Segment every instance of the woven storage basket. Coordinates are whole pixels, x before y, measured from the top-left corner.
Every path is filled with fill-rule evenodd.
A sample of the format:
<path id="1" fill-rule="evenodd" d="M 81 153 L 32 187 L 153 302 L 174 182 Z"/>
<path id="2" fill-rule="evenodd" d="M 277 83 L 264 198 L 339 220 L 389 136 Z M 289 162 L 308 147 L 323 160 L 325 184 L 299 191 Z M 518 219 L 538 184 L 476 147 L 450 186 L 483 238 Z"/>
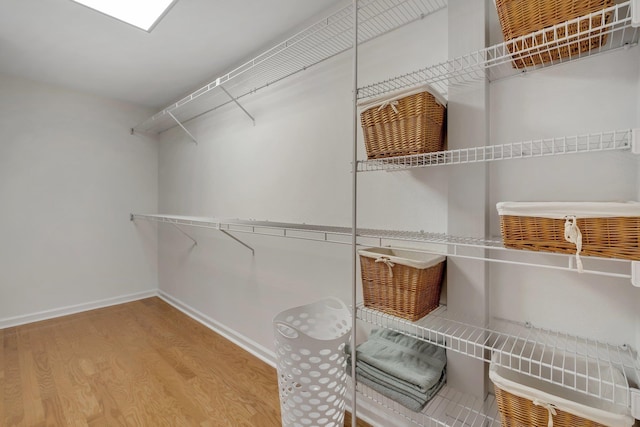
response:
<path id="1" fill-rule="evenodd" d="M 546 28 L 582 17 L 591 13 L 600 11 L 614 4 L 614 0 L 495 0 L 499 19 L 505 41 L 509 41 L 534 32 L 540 32 L 533 37 L 526 37 L 508 44 L 509 51 L 513 54 L 513 67 L 520 68 L 537 65 L 568 57 L 572 57 L 598 48 L 606 43 L 607 34 L 598 35 L 603 32 L 602 26 L 610 20 L 611 13 L 604 14 L 604 24 L 602 14 L 597 14 L 589 18 L 579 19 L 575 22 L 559 28 L 556 30 L 540 31 Z M 571 42 L 570 36 L 581 32 L 580 41 Z M 566 44 L 562 47 L 557 47 L 558 43 Z M 543 48 L 532 48 L 544 44 Z M 596 28 L 587 34 L 590 28 Z M 561 40 L 555 44 L 554 40 Z"/>
<path id="2" fill-rule="evenodd" d="M 360 106 L 364 109 L 361 114 L 361 122 L 366 150 L 368 159 L 375 159 L 420 154 L 438 151 L 442 151 L 444 147 L 444 127 L 446 104 L 433 89 L 422 87 L 381 99 L 374 100 Z"/>
<path id="3" fill-rule="evenodd" d="M 413 321 L 423 317 L 439 305 L 441 285 L 446 257 L 402 250 L 382 248 L 372 248 L 358 251 L 360 258 L 363 289 L 364 306 Z"/>
<path id="4" fill-rule="evenodd" d="M 599 369 L 595 366 L 590 366 L 589 376 L 600 375 L 600 378 L 592 378 L 594 387 L 589 390 L 601 390 L 597 384 L 605 388 L 602 395 L 606 400 L 591 396 L 548 382 L 548 377 L 543 380 L 526 375 L 498 365 L 494 361 L 498 359 L 494 353 L 489 375 L 494 385 L 496 399 L 501 418 L 501 427 L 548 427 L 552 421 L 554 427 L 628 427 L 634 425 L 634 420 L 628 413 L 625 397 L 622 402 L 610 403 L 614 394 L 613 387 L 602 384 L 613 383 L 623 387 L 626 382 L 622 373 L 614 368 Z M 584 379 L 586 372 L 582 372 L 578 375 L 574 374 L 576 380 Z M 559 364 L 568 359 L 561 357 L 555 364 Z M 562 366 L 556 366 L 553 371 L 561 370 Z"/>
<path id="5" fill-rule="evenodd" d="M 510 248 L 572 254 L 577 253 L 577 245 L 565 239 L 566 217 L 576 217 L 576 223 L 581 234 L 582 244 L 580 255 L 636 260 L 640 260 L 640 203 L 635 202 L 619 203 L 612 202 L 590 203 L 531 202 L 502 202 L 497 204 L 501 225 L 501 231 L 504 245 Z"/>

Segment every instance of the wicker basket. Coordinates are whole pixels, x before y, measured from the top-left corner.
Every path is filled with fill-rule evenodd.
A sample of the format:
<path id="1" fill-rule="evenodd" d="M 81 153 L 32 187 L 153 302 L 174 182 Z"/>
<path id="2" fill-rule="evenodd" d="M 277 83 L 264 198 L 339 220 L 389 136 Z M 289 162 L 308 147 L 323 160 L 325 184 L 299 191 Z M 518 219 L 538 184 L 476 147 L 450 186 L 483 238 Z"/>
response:
<path id="1" fill-rule="evenodd" d="M 535 36 L 523 38 L 508 44 L 508 49 L 513 55 L 513 67 L 520 68 L 538 65 L 563 58 L 576 56 L 597 48 L 606 43 L 607 34 L 603 34 L 602 26 L 610 21 L 611 13 L 597 14 L 590 18 L 576 19 L 585 15 L 602 10 L 613 5 L 614 0 L 495 0 L 499 19 L 505 41 L 509 41 L 534 32 L 539 32 Z M 556 30 L 540 31 L 546 28 L 574 19 L 578 20 Z M 578 33 L 582 34 L 579 41 L 571 42 L 570 36 Z M 588 34 L 584 33 L 591 28 L 596 28 Z M 545 46 L 538 48 L 531 48 L 542 44 Z M 556 45 L 553 40 L 560 40 Z M 564 44 L 561 48 L 557 44 Z"/>
<path id="2" fill-rule="evenodd" d="M 361 122 L 366 150 L 368 159 L 375 159 L 420 154 L 444 150 L 444 127 L 446 104 L 433 90 L 421 88 L 382 99 L 378 99 L 362 105 Z"/>
<path id="3" fill-rule="evenodd" d="M 504 245 L 509 248 L 572 254 L 577 253 L 577 245 L 565 239 L 566 217 L 576 217 L 575 221 L 581 236 L 581 246 L 580 255 L 635 260 L 640 260 L 640 203 L 635 202 L 621 203 L 597 203 L 503 202 L 497 204 L 501 225 L 501 231 Z"/>
<path id="4" fill-rule="evenodd" d="M 382 248 L 372 248 L 358 251 L 360 258 L 363 289 L 364 306 L 413 321 L 423 317 L 439 305 L 441 285 L 446 257 L 402 250 Z"/>
<path id="5" fill-rule="evenodd" d="M 548 379 L 538 379 L 501 366 L 492 361 L 489 375 L 494 385 L 496 399 L 501 418 L 501 427 L 549 427 L 551 420 L 554 427 L 628 427 L 634 425 L 634 420 L 627 412 L 625 405 L 619 405 L 548 382 Z M 614 368 L 597 369 L 594 365 L 588 376 L 600 375 L 603 382 L 614 382 L 622 387 L 626 382 L 622 373 Z M 611 386 L 602 393 L 606 400 L 611 400 L 614 392 Z M 602 386 L 602 382 L 595 378 L 594 382 Z M 582 372 L 578 378 L 583 378 L 586 372 Z M 596 387 L 589 390 L 601 390 Z"/>

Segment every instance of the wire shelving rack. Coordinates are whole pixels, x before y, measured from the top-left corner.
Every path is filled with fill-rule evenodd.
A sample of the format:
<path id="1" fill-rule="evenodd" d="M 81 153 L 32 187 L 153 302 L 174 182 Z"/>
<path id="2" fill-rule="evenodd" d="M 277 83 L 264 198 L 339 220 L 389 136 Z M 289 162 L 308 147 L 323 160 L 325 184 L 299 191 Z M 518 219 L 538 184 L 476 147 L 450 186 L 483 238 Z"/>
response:
<path id="1" fill-rule="evenodd" d="M 630 387 L 638 387 L 640 376 L 637 355 L 629 348 L 495 319 L 488 325 L 475 326 L 473 322 L 453 318 L 443 306 L 416 323 L 374 311 L 360 305 L 356 307 L 356 317 L 370 324 L 400 331 L 423 339 L 442 343 L 449 350 L 487 362 L 495 355 L 498 364 L 560 386 L 622 406 L 630 405 Z M 554 40 L 546 40 L 548 29 L 380 82 L 357 88 L 357 98 L 364 99 L 379 96 L 401 89 L 428 83 L 446 97 L 452 86 L 484 79 L 492 81 L 582 58 L 635 45 L 638 41 L 638 29 L 632 25 L 631 0 L 599 12 L 552 27 Z M 167 107 L 135 127 L 135 131 L 158 133 L 234 102 L 330 58 L 352 47 L 353 7 L 347 6 Z M 392 170 L 427 166 L 460 164 L 567 154 L 631 149 L 633 130 L 623 130 L 440 152 L 394 159 L 357 162 L 357 171 Z M 505 249 L 499 240 L 467 238 L 434 233 L 364 229 L 357 229 L 358 245 L 392 246 L 396 242 L 409 242 L 427 245 L 425 250 L 457 257 L 575 271 L 570 255 L 548 254 L 543 261 L 512 261 L 505 255 L 524 252 Z M 213 218 L 171 215 L 132 214 L 131 219 L 220 230 L 229 233 L 255 234 L 351 245 L 352 228 L 249 220 L 225 220 Z M 479 402 L 446 386 L 430 403 L 421 415 L 408 414 L 391 401 L 360 384 L 357 390 L 368 399 L 397 413 L 419 425 L 432 426 L 500 426 L 494 400 Z M 448 0 L 360 0 L 357 44 L 370 40 L 446 7 Z M 607 42 L 585 53 L 521 70 L 513 67 L 513 48 L 516 44 L 527 47 L 520 51 L 518 60 L 605 35 Z M 574 35 L 562 36 L 570 24 L 602 14 L 602 25 Z M 586 273 L 628 278 L 632 277 L 615 266 L 611 271 L 598 267 Z M 612 377 L 594 376 L 612 367 L 621 370 L 627 383 L 619 383 Z M 569 261 L 568 266 L 550 265 L 547 258 Z M 606 260 L 612 263 L 630 263 L 622 260 Z"/>
<path id="2" fill-rule="evenodd" d="M 134 131 L 159 133 L 231 103 L 236 102 L 244 97 L 328 59 L 352 47 L 353 21 L 353 6 L 348 5 L 234 69 L 165 108 L 135 127 Z M 358 43 L 363 43 L 445 8 L 448 0 L 362 0 L 359 7 Z"/>
<path id="3" fill-rule="evenodd" d="M 485 401 L 459 391 L 446 385 L 430 400 L 421 412 L 414 412 L 406 408 L 363 384 L 358 383 L 357 388 L 358 393 L 367 400 L 388 410 L 398 415 L 403 419 L 415 425 L 426 427 L 452 427 L 457 426 L 480 427 L 497 427 L 501 426 L 497 405 L 493 396 L 489 395 Z"/>
<path id="4" fill-rule="evenodd" d="M 420 251 L 461 258 L 573 272 L 577 272 L 573 256 L 562 254 L 546 253 L 542 254 L 528 251 L 506 249 L 500 239 L 488 239 L 454 236 L 448 234 L 419 231 L 406 231 L 359 228 L 357 232 L 358 246 L 396 247 L 401 246 L 406 247 L 407 243 L 418 244 L 413 249 Z M 252 234 L 350 245 L 352 228 L 346 227 L 234 219 L 223 219 L 203 217 L 133 213 L 130 220 L 144 220 L 175 225 L 212 229 L 230 233 Z M 583 257 L 584 270 L 582 274 L 590 274 L 617 278 L 632 279 L 629 266 L 632 261 L 591 257 Z"/>
<path id="5" fill-rule="evenodd" d="M 637 130 L 627 129 L 589 134 L 566 136 L 494 145 L 442 151 L 408 156 L 401 156 L 383 159 L 360 160 L 357 164 L 357 172 L 365 172 L 383 170 L 387 171 L 404 170 L 412 168 L 476 163 L 574 154 L 637 150 Z"/>
<path id="6" fill-rule="evenodd" d="M 492 81 L 611 51 L 636 45 L 640 34 L 638 28 L 634 26 L 632 12 L 632 0 L 596 12 L 505 42 L 411 72 L 382 81 L 358 87 L 358 99 L 364 99 L 383 95 L 404 88 L 426 84 L 430 85 L 446 98 L 450 87 L 484 79 Z M 590 47 L 588 51 L 521 69 L 514 67 L 514 58 L 525 63 L 540 63 L 539 59 L 542 55 L 557 52 L 564 48 L 584 44 L 592 45 L 589 41 L 599 37 L 603 42 L 596 47 Z M 573 35 L 568 27 L 576 24 L 582 29 Z M 599 20 L 600 24 L 594 25 Z"/>
<path id="7" fill-rule="evenodd" d="M 449 351 L 463 354 L 482 361 L 495 363 L 538 379 L 626 408 L 630 406 L 630 387 L 637 387 L 640 376 L 640 366 L 635 351 L 627 345 L 615 345 L 536 327 L 495 318 L 486 326 L 468 319 L 460 320 L 450 313 L 443 305 L 418 321 L 413 322 L 368 308 L 361 303 L 356 308 L 357 318 L 369 324 L 401 332 L 443 346 Z M 613 368 L 625 377 L 622 383 L 612 373 Z"/>

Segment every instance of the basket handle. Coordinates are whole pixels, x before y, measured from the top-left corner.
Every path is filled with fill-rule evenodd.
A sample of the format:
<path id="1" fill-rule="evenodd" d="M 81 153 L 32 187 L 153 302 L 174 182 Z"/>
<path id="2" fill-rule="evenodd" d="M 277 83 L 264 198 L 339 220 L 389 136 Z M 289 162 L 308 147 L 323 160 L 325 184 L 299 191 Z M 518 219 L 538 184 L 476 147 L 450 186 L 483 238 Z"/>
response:
<path id="1" fill-rule="evenodd" d="M 274 322 L 275 328 L 284 338 L 291 339 L 297 339 L 300 335 L 298 331 L 294 326 L 287 322 L 278 320 Z"/>
<path id="2" fill-rule="evenodd" d="M 578 272 L 583 273 L 583 266 L 582 262 L 580 258 L 580 253 L 582 249 L 582 234 L 578 226 L 576 216 L 569 215 L 565 217 L 564 233 L 565 240 L 570 243 L 574 243 L 576 246 L 576 263 Z"/>
<path id="3" fill-rule="evenodd" d="M 543 408 L 547 409 L 549 418 L 548 419 L 548 427 L 553 427 L 553 417 L 557 415 L 554 404 L 543 402 L 535 398 L 532 402 L 534 405 L 543 407 Z"/>
<path id="4" fill-rule="evenodd" d="M 349 309 L 342 300 L 336 297 L 330 296 L 321 301 L 324 302 L 327 308 L 329 308 L 339 310 L 345 310 L 349 311 Z M 334 307 L 327 304 L 330 302 L 334 302 L 337 306 L 338 307 Z"/>
<path id="5" fill-rule="evenodd" d="M 382 256 L 373 261 L 376 263 L 384 263 L 389 269 L 389 273 L 391 278 L 393 278 L 393 267 L 396 265 L 387 257 Z"/>
<path id="6" fill-rule="evenodd" d="M 396 100 L 389 100 L 384 102 L 380 105 L 380 106 L 377 111 L 380 111 L 389 106 L 393 109 L 394 113 L 398 114 L 398 111 L 397 106 L 399 102 Z"/>

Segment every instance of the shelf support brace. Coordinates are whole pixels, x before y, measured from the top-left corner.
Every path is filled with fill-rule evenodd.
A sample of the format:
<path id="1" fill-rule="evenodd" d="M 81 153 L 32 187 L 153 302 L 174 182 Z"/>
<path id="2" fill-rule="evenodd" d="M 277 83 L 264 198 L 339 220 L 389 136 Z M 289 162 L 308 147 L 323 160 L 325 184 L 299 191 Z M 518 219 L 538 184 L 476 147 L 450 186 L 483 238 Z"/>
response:
<path id="1" fill-rule="evenodd" d="M 255 250 L 251 247 L 242 241 L 225 230 L 218 228 L 218 230 L 234 240 L 247 248 L 251 251 L 253 256 L 255 256 Z"/>
<path id="2" fill-rule="evenodd" d="M 194 245 L 195 246 L 199 245 L 198 244 L 196 240 L 192 237 L 176 224 L 174 223 L 169 223 L 172 225 L 179 231 L 188 238 L 193 241 Z"/>
<path id="3" fill-rule="evenodd" d="M 631 25 L 634 27 L 640 27 L 640 0 L 632 0 L 630 5 L 631 9 L 631 18 L 632 16 Z"/>
<path id="4" fill-rule="evenodd" d="M 253 116 L 238 102 L 236 98 L 231 95 L 224 87 L 220 85 L 219 87 L 228 95 L 231 99 L 252 121 L 254 126 L 255 126 L 255 120 Z"/>
<path id="5" fill-rule="evenodd" d="M 632 285 L 636 287 L 640 287 L 640 261 L 632 261 L 631 264 L 631 279 Z"/>
<path id="6" fill-rule="evenodd" d="M 198 143 L 196 139 L 176 117 L 169 111 L 166 112 L 170 115 L 170 116 L 182 129 L 190 138 L 197 146 Z"/>

